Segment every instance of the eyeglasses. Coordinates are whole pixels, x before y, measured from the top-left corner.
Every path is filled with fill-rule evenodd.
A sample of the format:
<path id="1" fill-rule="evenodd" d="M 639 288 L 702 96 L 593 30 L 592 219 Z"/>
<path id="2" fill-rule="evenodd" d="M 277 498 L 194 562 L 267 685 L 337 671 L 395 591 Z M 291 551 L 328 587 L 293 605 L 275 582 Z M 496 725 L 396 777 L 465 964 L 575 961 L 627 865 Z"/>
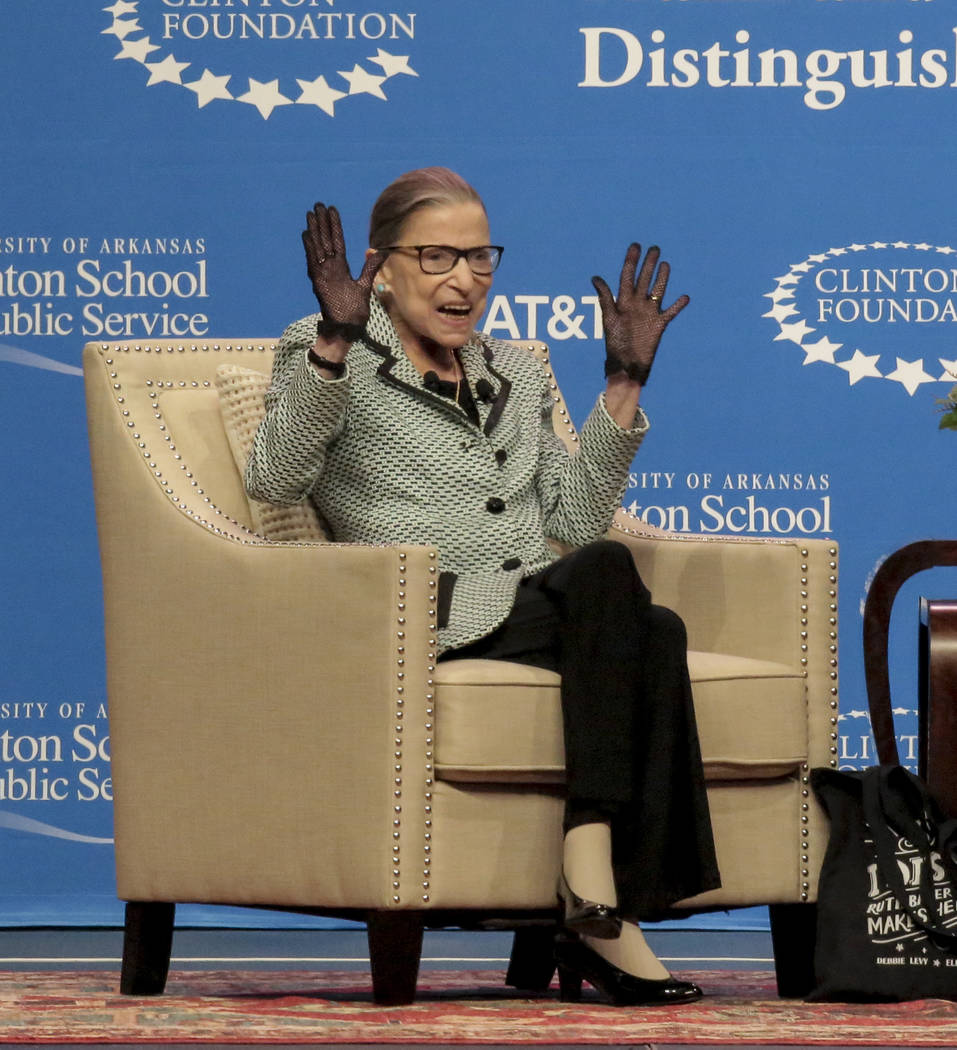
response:
<path id="1" fill-rule="evenodd" d="M 499 265 L 504 247 L 490 245 L 474 247 L 462 250 L 447 245 L 393 245 L 384 250 L 391 251 L 417 251 L 420 268 L 425 274 L 438 275 L 451 272 L 457 264 L 460 258 L 464 258 L 474 275 L 484 276 L 492 274 Z"/>

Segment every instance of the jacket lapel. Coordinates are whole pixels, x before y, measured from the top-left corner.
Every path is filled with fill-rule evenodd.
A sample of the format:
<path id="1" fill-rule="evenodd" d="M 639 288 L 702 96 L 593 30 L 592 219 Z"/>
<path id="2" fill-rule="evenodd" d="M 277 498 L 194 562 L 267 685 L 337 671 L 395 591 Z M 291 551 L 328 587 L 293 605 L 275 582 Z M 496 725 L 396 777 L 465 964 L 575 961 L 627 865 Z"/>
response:
<path id="1" fill-rule="evenodd" d="M 490 346 L 483 345 L 482 356 L 484 365 L 490 378 L 494 393 L 490 411 L 485 421 L 483 429 L 484 433 L 489 436 L 499 420 L 504 411 L 511 392 L 512 383 L 506 377 L 496 370 L 494 363 L 494 353 Z"/>
<path id="2" fill-rule="evenodd" d="M 381 380 L 441 410 L 467 426 L 472 425 L 463 409 L 454 402 L 425 388 L 423 378 L 404 352 L 397 334 L 386 312 L 379 302 L 373 297 L 370 307 L 370 317 L 365 341 L 371 350 L 383 360 L 376 370 Z M 511 388 L 511 382 L 494 369 L 494 354 L 478 334 L 458 351 L 465 375 L 477 405 L 483 431 L 488 437 L 504 411 Z"/>

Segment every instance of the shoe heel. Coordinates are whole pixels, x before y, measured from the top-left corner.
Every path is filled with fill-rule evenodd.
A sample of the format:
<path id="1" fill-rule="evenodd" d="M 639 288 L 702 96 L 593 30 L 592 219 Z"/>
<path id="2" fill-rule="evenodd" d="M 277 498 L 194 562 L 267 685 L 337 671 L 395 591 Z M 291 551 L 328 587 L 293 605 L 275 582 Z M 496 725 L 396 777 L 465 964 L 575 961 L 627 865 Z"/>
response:
<path id="1" fill-rule="evenodd" d="M 558 969 L 560 996 L 560 1002 L 577 1002 L 581 1001 L 583 978 L 577 972 L 559 964 Z"/>

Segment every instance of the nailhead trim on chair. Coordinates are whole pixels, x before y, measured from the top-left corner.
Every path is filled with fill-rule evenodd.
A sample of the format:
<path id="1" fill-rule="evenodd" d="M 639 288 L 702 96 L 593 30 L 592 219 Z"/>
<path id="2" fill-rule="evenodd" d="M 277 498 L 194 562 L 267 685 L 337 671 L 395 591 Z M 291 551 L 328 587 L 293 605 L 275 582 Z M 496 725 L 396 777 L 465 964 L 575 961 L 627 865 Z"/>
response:
<path id="1" fill-rule="evenodd" d="M 529 343 L 526 348 L 543 364 L 550 388 L 553 392 L 553 398 L 562 423 L 568 436 L 567 441 L 574 444 L 579 440 L 576 429 L 567 410 L 567 406 L 562 396 L 553 372 L 551 365 L 548 346 L 543 343 Z"/>
<path id="2" fill-rule="evenodd" d="M 433 719 L 435 699 L 434 678 L 427 679 L 425 738 L 425 807 L 423 857 L 422 901 L 427 904 L 430 899 L 432 851 L 432 808 L 434 777 L 433 745 L 434 741 L 434 723 Z M 437 594 L 438 578 L 437 555 L 434 551 L 429 556 L 432 563 L 429 568 L 430 634 L 428 659 L 429 675 L 434 674 L 434 669 L 437 658 Z"/>
<path id="3" fill-rule="evenodd" d="M 164 390 L 212 388 L 211 381 L 172 381 L 161 379 L 146 380 L 147 391 L 158 427 L 189 484 L 202 499 L 209 512 L 209 517 L 199 514 L 176 490 L 174 480 L 165 477 L 131 416 L 117 372 L 113 370 L 114 357 L 105 357 L 116 398 L 131 434 L 158 483 L 173 504 L 195 522 L 215 534 L 246 545 L 260 545 L 266 543 L 299 547 L 307 544 L 297 542 L 268 540 L 217 507 L 199 486 L 188 466 L 177 451 L 163 419 L 159 397 Z M 153 346 L 146 344 L 100 344 L 103 354 L 130 353 L 157 354 L 227 352 L 262 354 L 275 349 L 276 342 L 252 344 L 183 344 L 176 346 Z"/>
<path id="4" fill-rule="evenodd" d="M 405 751 L 404 724 L 406 686 L 406 636 L 405 631 L 407 554 L 401 550 L 398 555 L 399 563 L 396 645 L 396 667 L 394 744 L 392 880 L 392 902 L 397 905 L 403 902 L 402 848 L 403 765 L 409 760 Z M 434 679 L 430 676 L 426 682 L 427 687 L 424 730 L 424 837 L 422 845 L 422 901 L 428 903 L 430 899 L 432 847 L 433 749 Z M 436 565 L 437 555 L 432 551 L 429 556 L 433 563 L 429 568 L 429 627 L 428 674 L 433 675 L 437 657 L 436 618 L 438 569 Z"/>
<path id="5" fill-rule="evenodd" d="M 403 723 L 405 664 L 405 618 L 403 614 L 405 610 L 407 555 L 399 551 L 399 566 L 397 618 L 398 629 L 396 633 L 397 643 L 396 652 L 397 668 L 396 701 L 394 735 L 395 750 L 393 820 L 392 872 L 393 903 L 401 903 L 401 822 L 404 755 L 403 746 Z"/>
<path id="6" fill-rule="evenodd" d="M 199 486 L 189 468 L 177 451 L 163 419 L 159 398 L 163 390 L 212 387 L 209 381 L 173 381 L 158 379 L 146 380 L 147 391 L 158 427 L 190 485 L 209 508 L 210 520 L 196 513 L 182 497 L 178 496 L 172 480 L 165 477 L 127 409 L 126 400 L 117 372 L 113 370 L 115 359 L 107 356 L 105 362 L 110 369 L 110 375 L 118 404 L 133 438 L 163 491 L 178 508 L 202 526 L 215 533 L 245 544 L 261 544 L 266 540 L 218 508 Z M 137 353 L 152 354 L 220 351 L 263 352 L 274 349 L 275 343 L 265 344 L 197 344 L 161 347 L 142 344 L 100 344 L 103 353 Z"/>
<path id="7" fill-rule="evenodd" d="M 838 732 L 837 639 L 836 568 L 837 549 L 833 547 L 827 551 L 832 560 L 828 564 L 829 571 L 827 592 L 830 630 L 828 634 L 830 641 L 829 677 L 831 681 L 829 707 L 833 713 L 829 720 L 830 727 L 829 766 L 836 767 L 838 763 Z M 810 841 L 808 828 L 810 804 L 810 791 L 809 768 L 805 762 L 802 766 L 802 844 L 802 900 L 807 901 L 810 893 L 809 872 Z M 801 605 L 802 614 L 801 651 L 807 653 L 808 625 L 808 604 Z M 809 551 L 804 547 L 800 552 L 805 561 L 801 567 L 802 574 L 801 587 L 808 587 Z M 800 592 L 801 599 L 807 599 L 809 595 L 806 589 Z M 808 662 L 805 656 L 801 662 L 805 668 Z"/>

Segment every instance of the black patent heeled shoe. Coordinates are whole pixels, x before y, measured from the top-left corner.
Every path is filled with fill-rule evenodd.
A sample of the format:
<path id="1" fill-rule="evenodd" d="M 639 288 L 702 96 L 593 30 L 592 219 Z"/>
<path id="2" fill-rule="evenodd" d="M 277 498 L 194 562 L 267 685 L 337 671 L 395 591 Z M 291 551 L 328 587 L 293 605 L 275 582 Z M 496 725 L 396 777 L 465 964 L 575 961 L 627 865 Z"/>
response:
<path id="1" fill-rule="evenodd" d="M 571 890 L 563 870 L 560 876 L 557 894 L 565 929 L 574 933 L 605 939 L 614 939 L 620 936 L 622 925 L 622 920 L 617 908 L 581 898 Z"/>
<path id="2" fill-rule="evenodd" d="M 644 1006 L 679 1005 L 700 999 L 704 993 L 697 985 L 670 977 L 662 980 L 645 979 L 627 973 L 614 965 L 576 938 L 567 937 L 557 940 L 555 946 L 559 977 L 561 1002 L 580 1002 L 583 980 L 592 985 L 611 1006 Z"/>

